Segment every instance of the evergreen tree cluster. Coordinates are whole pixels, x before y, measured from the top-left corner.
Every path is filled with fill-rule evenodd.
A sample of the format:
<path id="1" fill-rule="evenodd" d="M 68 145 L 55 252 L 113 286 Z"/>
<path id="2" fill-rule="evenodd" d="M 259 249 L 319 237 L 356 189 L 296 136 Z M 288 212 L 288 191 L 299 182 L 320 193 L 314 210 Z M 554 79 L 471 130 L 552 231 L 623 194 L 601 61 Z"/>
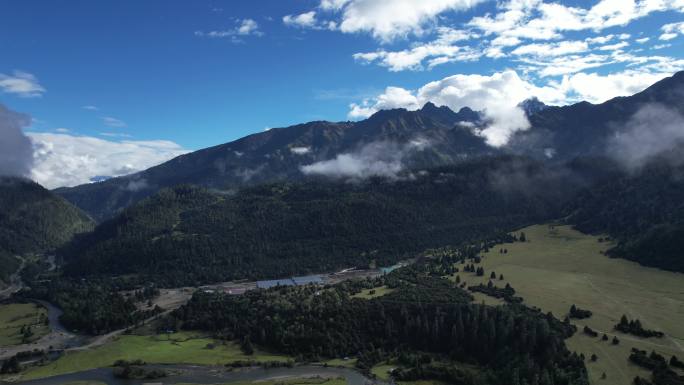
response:
<path id="1" fill-rule="evenodd" d="M 653 330 L 644 329 L 639 319 L 634 320 L 630 320 L 623 314 L 619 323 L 614 326 L 614 329 L 620 331 L 624 333 L 646 338 L 654 337 L 661 338 L 664 336 L 664 333 L 659 331 Z"/>
<path id="2" fill-rule="evenodd" d="M 427 249 L 462 244 L 550 218 L 558 212 L 562 200 L 547 191 L 529 192 L 493 184 L 493 174 L 501 165 L 502 160 L 489 159 L 435 170 L 412 179 L 394 181 L 372 179 L 354 184 L 317 181 L 272 184 L 247 188 L 231 195 L 188 186 L 164 190 L 98 226 L 94 232 L 80 237 L 59 252 L 68 262 L 66 273 L 73 276 L 139 274 L 145 279 L 169 286 L 194 285 L 238 279 L 272 278 L 334 270 L 348 266 L 389 265 Z"/>
<path id="3" fill-rule="evenodd" d="M 591 317 L 593 313 L 589 310 L 582 309 L 578 308 L 575 304 L 573 304 L 570 309 L 570 310 L 568 314 L 569 318 L 574 319 L 585 319 Z"/>
<path id="4" fill-rule="evenodd" d="M 647 266 L 651 266 L 674 271 L 684 272 L 684 259 L 682 255 L 684 247 L 684 180 L 681 176 L 684 166 L 673 166 L 670 162 L 660 160 L 647 165 L 636 173 L 632 173 L 610 179 L 605 183 L 590 187 L 578 195 L 565 209 L 565 213 L 569 215 L 567 220 L 583 232 L 599 234 L 608 233 L 616 241 L 616 245 L 608 251 L 608 255 L 633 260 Z"/>
<path id="5" fill-rule="evenodd" d="M 586 374 L 582 360 L 567 350 L 563 340 L 575 332 L 572 326 L 520 305 L 492 307 L 473 304 L 469 295 L 445 279 L 430 276 L 426 268 L 419 266 L 397 270 L 384 279 L 385 284 L 396 289 L 390 293 L 370 300 L 351 298 L 347 284 L 325 287 L 285 287 L 253 291 L 241 296 L 203 293 L 196 293 L 189 303 L 170 315 L 184 328 L 210 331 L 218 338 L 247 341 L 298 357 L 301 361 L 354 356 L 358 358 L 358 367 L 367 369 L 387 358 L 424 352 L 430 356 L 477 365 L 483 368 L 479 381 L 494 384 L 587 384 Z M 419 361 L 398 374 L 400 378 L 430 377 L 458 383 L 472 383 L 462 371 L 454 370 L 435 371 L 435 367 Z"/>

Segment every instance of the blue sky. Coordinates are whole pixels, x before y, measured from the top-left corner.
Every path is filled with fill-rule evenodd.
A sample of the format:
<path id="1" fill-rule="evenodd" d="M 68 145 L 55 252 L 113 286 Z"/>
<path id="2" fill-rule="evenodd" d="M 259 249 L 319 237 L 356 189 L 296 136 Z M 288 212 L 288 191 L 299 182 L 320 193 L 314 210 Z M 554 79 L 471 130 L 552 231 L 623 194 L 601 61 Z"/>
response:
<path id="1" fill-rule="evenodd" d="M 584 99 L 594 102 L 639 91 L 655 81 L 684 68 L 684 0 L 599 0 L 550 2 L 538 0 L 424 0 L 188 1 L 170 0 L 64 1 L 6 0 L 0 14 L 0 104 L 34 118 L 27 128 L 36 147 L 34 179 L 52 187 L 81 183 L 96 175 L 115 175 L 135 171 L 183 152 L 230 141 L 251 133 L 307 121 L 360 119 L 382 108 L 417 108 L 428 100 L 455 108 L 467 105 L 490 112 L 495 121 L 516 121 L 515 103 L 533 95 L 550 104 L 565 104 Z M 486 134 L 492 145 L 502 145 L 514 127 L 499 125 Z M 124 165 L 113 170 L 111 163 Z"/>

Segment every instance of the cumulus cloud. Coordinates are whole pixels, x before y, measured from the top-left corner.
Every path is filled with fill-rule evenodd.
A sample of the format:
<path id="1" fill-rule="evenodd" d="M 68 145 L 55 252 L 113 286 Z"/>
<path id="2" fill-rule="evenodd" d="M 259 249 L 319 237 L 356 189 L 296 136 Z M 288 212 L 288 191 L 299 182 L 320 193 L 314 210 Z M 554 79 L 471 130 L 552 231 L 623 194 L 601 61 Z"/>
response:
<path id="1" fill-rule="evenodd" d="M 463 107 L 469 107 L 483 112 L 488 123 L 485 128 L 474 131 L 486 139 L 488 144 L 497 147 L 504 145 L 516 131 L 525 130 L 530 127 L 524 112 L 518 107 L 519 103 L 534 95 L 544 102 L 556 101 L 562 97 L 556 89 L 548 87 L 537 87 L 519 77 L 515 71 L 504 71 L 490 76 L 476 75 L 456 75 L 429 83 L 414 92 L 396 87 L 388 87 L 385 92 L 374 99 L 368 100 L 361 104 L 352 104 L 349 117 L 356 118 L 367 116 L 381 109 L 402 107 L 411 110 L 416 110 L 429 101 L 441 106 L 445 105 L 456 111 Z"/>
<path id="2" fill-rule="evenodd" d="M 15 70 L 12 75 L 7 75 L 0 72 L 0 90 L 5 93 L 17 95 L 21 97 L 40 97 L 46 92 L 45 88 L 41 86 L 36 77 L 28 72 L 18 71 Z"/>
<path id="3" fill-rule="evenodd" d="M 501 11 L 494 16 L 490 15 L 475 17 L 467 24 L 472 27 L 481 30 L 486 34 L 492 34 L 539 40 L 547 40 L 561 38 L 562 32 L 587 30 L 600 31 L 611 27 L 624 26 L 635 20 L 646 16 L 654 12 L 671 10 L 684 12 L 684 4 L 679 0 L 601 0 L 588 8 L 566 6 L 559 3 L 547 3 L 540 0 L 511 0 L 500 4 Z"/>
<path id="4" fill-rule="evenodd" d="M 610 154 L 628 169 L 637 169 L 653 158 L 669 152 L 668 157 L 678 163 L 682 163 L 681 151 L 671 151 L 684 144 L 684 116 L 679 112 L 657 104 L 651 104 L 643 107 L 618 131 L 609 143 L 608 148 Z M 677 154 L 676 158 L 672 158 L 672 154 Z"/>
<path id="5" fill-rule="evenodd" d="M 339 30 L 345 33 L 358 33 L 362 32 L 369 33 L 379 41 L 386 43 L 396 39 L 406 37 L 411 34 L 416 35 L 422 35 L 433 23 L 439 14 L 448 11 L 459 11 L 469 9 L 485 0 L 423 0 L 419 1 L 411 0 L 323 0 L 320 4 L 319 8 L 325 11 L 331 11 L 340 16 L 336 23 Z"/>
<path id="6" fill-rule="evenodd" d="M 404 144 L 399 144 L 395 142 L 383 141 L 375 142 L 364 145 L 359 151 L 339 154 L 333 159 L 314 163 L 309 165 L 301 166 L 300 170 L 307 175 L 321 175 L 333 178 L 344 179 L 363 179 L 376 176 L 390 178 L 397 178 L 399 173 L 405 168 L 404 162 L 412 153 L 423 150 L 429 145 L 428 141 L 422 138 L 416 138 Z"/>
<path id="7" fill-rule="evenodd" d="M 54 188 L 64 186 L 73 186 L 90 182 L 92 178 L 105 176 L 110 177 L 122 176 L 146 169 L 180 155 L 189 152 L 175 143 L 163 140 L 151 141 L 136 141 L 132 140 L 112 141 L 92 137 L 50 133 L 29 133 L 33 146 L 33 156 L 34 164 L 30 174 L 35 181 L 49 188 Z"/>
<path id="8" fill-rule="evenodd" d="M 23 128 L 29 126 L 31 122 L 31 118 L 26 115 L 13 111 L 1 104 L 0 105 L 0 175 L 29 176 L 33 159 L 33 151 L 30 139 L 23 133 Z"/>

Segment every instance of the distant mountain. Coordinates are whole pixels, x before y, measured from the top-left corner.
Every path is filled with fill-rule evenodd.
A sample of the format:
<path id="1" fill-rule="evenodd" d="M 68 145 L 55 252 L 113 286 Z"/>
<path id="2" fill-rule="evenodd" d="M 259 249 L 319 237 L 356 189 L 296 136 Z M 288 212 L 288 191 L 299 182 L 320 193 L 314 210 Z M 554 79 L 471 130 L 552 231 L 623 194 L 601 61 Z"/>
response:
<path id="1" fill-rule="evenodd" d="M 69 241 L 75 234 L 91 230 L 95 224 L 83 212 L 63 199 L 35 183 L 24 179 L 8 177 L 0 177 L 0 280 L 4 281 L 19 265 L 14 255 L 23 256 L 51 251 Z"/>
<path id="2" fill-rule="evenodd" d="M 470 126 L 479 122 L 480 117 L 478 113 L 466 108 L 456 113 L 445 107 L 437 107 L 429 102 L 422 110 L 408 111 L 404 109 L 384 110 L 361 122 L 343 122 L 335 123 L 320 121 L 297 125 L 286 128 L 276 128 L 228 143 L 180 156 L 165 163 L 136 174 L 71 188 L 57 189 L 57 193 L 84 210 L 97 220 L 109 218 L 126 207 L 164 188 L 186 183 L 212 188 L 224 189 L 280 180 L 297 180 L 304 177 L 299 167 L 333 158 L 339 154 L 355 152 L 372 143 L 388 143 L 403 144 L 413 141 L 430 144 L 422 151 L 418 151 L 403 161 L 412 167 L 431 167 L 449 164 L 471 157 L 498 152 L 486 145 L 482 139 L 471 132 Z"/>
<path id="3" fill-rule="evenodd" d="M 79 237 L 60 252 L 68 262 L 66 270 L 71 276 L 114 275 L 134 275 L 167 285 L 183 285 L 248 278 L 276 277 L 333 270 L 349 266 L 388 265 L 427 248 L 458 244 L 509 231 L 557 216 L 562 205 L 576 191 L 573 176 L 524 158 L 503 157 L 482 159 L 425 171 L 413 177 L 391 181 L 381 178 L 373 178 L 356 183 L 320 181 L 269 184 L 246 188 L 232 194 L 213 192 L 198 187 L 184 186 L 167 189 L 127 209 L 112 219 L 101 223 L 94 232 Z"/>
<path id="4" fill-rule="evenodd" d="M 604 156 L 609 142 L 643 107 L 656 105 L 684 113 L 684 72 L 679 72 L 673 76 L 662 80 L 641 92 L 629 97 L 618 97 L 597 105 L 586 102 L 560 107 L 548 107 L 528 116 L 532 129 L 518 133 L 508 147 L 512 151 L 540 158 L 550 156 L 565 160 L 589 155 L 596 156 Z"/>
<path id="5" fill-rule="evenodd" d="M 392 166 L 415 170 L 453 164 L 477 157 L 511 153 L 559 162 L 587 156 L 605 156 L 609 140 L 644 106 L 655 103 L 679 111 L 684 111 L 684 71 L 657 83 L 635 96 L 616 98 L 597 106 L 586 102 L 563 107 L 548 107 L 534 98 L 520 103 L 531 123 L 531 128 L 516 134 L 505 148 L 497 149 L 489 146 L 472 131 L 485 124 L 481 113 L 465 108 L 457 112 L 429 103 L 416 112 L 399 109 L 380 111 L 364 121 L 334 123 L 321 121 L 274 129 L 245 137 L 236 141 L 187 154 L 133 175 L 55 191 L 99 221 L 109 218 L 130 205 L 164 188 L 186 183 L 212 188 L 231 189 L 267 182 L 304 179 L 301 167 L 331 160 L 349 161 L 349 155 L 339 160 L 339 156 L 359 153 L 366 156 L 373 151 L 392 157 Z"/>

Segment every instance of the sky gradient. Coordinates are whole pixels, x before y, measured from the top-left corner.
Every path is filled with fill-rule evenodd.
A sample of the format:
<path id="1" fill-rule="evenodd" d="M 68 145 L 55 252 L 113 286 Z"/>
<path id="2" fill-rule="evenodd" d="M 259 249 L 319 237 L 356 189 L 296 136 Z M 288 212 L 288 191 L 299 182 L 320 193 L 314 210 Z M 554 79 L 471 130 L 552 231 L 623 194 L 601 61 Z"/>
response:
<path id="1" fill-rule="evenodd" d="M 168 0 L 69 1 L 3 0 L 0 15 L 0 105 L 31 117 L 30 124 L 6 123 L 7 127 L 21 126 L 33 142 L 34 159 L 30 176 L 50 188 L 138 171 L 182 153 L 222 143 L 267 129 L 315 120 L 361 119 L 382 108 L 418 108 L 428 101 L 456 109 L 465 106 L 488 111 L 494 125 L 484 134 L 492 146 L 504 146 L 508 136 L 523 125 L 516 103 L 534 95 L 548 104 L 562 105 L 582 100 L 598 103 L 616 96 L 632 94 L 684 67 L 684 0 L 498 1 L 474 0 L 328 0 L 188 1 Z"/>

